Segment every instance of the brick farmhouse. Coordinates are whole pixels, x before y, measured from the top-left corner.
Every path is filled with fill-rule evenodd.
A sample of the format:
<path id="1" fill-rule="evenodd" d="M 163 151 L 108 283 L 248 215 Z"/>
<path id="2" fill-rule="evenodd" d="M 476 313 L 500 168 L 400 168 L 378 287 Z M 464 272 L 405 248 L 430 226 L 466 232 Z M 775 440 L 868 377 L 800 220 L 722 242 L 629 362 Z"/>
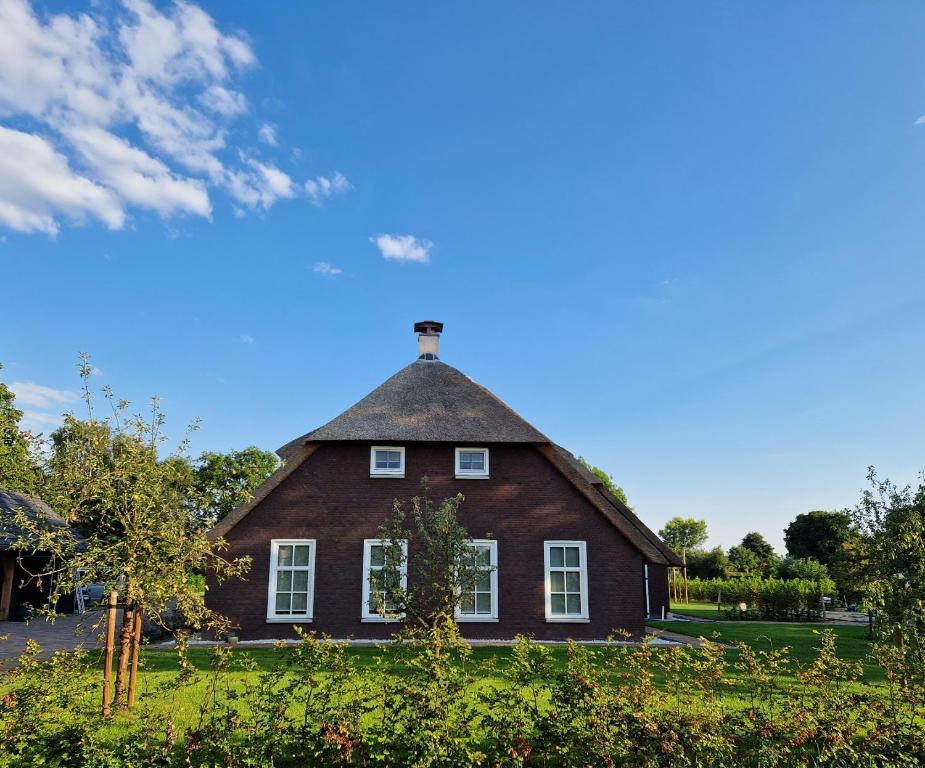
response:
<path id="1" fill-rule="evenodd" d="M 493 394 L 438 358 L 441 323 L 417 323 L 420 357 L 332 421 L 280 448 L 285 464 L 258 489 L 253 499 L 220 522 L 210 534 L 227 542 L 230 556 L 251 556 L 253 563 L 247 578 L 208 583 L 207 605 L 232 619 L 242 640 L 295 637 L 294 624 L 339 638 L 374 639 L 389 637 L 401 619 L 385 614 L 369 576 L 382 564 L 383 550 L 376 537 L 396 498 L 407 500 L 420 493 L 422 477 L 427 476 L 432 500 L 464 494 L 459 517 L 486 572 L 474 590 L 462 596 L 456 615 L 464 636 L 473 639 L 509 639 L 526 632 L 542 640 L 603 639 L 620 629 L 641 636 L 646 615 L 659 616 L 668 604 L 667 569 L 682 563 L 668 547 L 568 451 L 549 440 Z"/>

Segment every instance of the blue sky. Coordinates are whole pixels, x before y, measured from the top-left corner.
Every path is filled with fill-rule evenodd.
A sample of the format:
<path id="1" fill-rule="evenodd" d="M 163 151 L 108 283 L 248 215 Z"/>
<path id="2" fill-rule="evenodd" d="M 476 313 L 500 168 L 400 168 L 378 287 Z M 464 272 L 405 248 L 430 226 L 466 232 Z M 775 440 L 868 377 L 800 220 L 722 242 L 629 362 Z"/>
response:
<path id="1" fill-rule="evenodd" d="M 277 446 L 338 414 L 415 356 L 414 320 L 443 320 L 442 358 L 493 390 L 547 435 L 613 473 L 642 517 L 656 528 L 674 514 L 707 518 L 713 543 L 729 546 L 754 529 L 780 547 L 783 526 L 799 512 L 854 504 L 869 463 L 903 483 L 925 466 L 923 240 L 925 144 L 924 7 L 914 3 L 731 4 L 337 3 L 71 4 L 0 0 L 1 29 L 29 47 L 16 53 L 0 39 L 0 253 L 4 302 L 0 347 L 4 381 L 17 383 L 34 424 L 49 427 L 76 387 L 77 351 L 91 352 L 103 383 L 139 404 L 158 393 L 177 434 L 190 419 L 202 417 L 194 450 Z"/>

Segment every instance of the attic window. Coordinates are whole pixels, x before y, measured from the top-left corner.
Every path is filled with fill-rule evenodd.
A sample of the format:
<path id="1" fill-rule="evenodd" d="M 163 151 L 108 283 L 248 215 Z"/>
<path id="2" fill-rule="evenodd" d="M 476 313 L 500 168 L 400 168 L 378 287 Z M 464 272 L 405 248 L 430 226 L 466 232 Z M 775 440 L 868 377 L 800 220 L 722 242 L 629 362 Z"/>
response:
<path id="1" fill-rule="evenodd" d="M 370 471 L 371 476 L 404 477 L 405 465 L 405 447 L 383 446 L 373 446 L 371 450 Z"/>
<path id="2" fill-rule="evenodd" d="M 456 448 L 455 453 L 455 473 L 457 478 L 470 478 L 475 477 L 487 478 L 489 475 L 489 457 L 487 448 Z"/>

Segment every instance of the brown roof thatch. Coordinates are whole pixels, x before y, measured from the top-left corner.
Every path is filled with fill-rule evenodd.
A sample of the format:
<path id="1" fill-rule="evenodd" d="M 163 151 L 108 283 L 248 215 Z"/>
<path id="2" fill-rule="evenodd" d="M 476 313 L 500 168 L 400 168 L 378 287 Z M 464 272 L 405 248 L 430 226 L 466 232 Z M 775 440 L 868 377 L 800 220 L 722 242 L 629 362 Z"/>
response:
<path id="1" fill-rule="evenodd" d="M 456 369 L 439 361 L 417 360 L 398 372 L 349 409 L 328 423 L 280 448 L 277 452 L 285 459 L 298 454 L 298 450 L 308 442 L 348 441 L 414 442 L 421 441 L 469 443 L 526 443 L 549 442 L 548 438 L 529 424 L 493 394 Z"/>
<path id="2" fill-rule="evenodd" d="M 0 491 L 0 549 L 8 549 L 15 545 L 27 532 L 17 522 L 16 518 L 18 514 L 22 514 L 32 522 L 37 522 L 49 528 L 61 529 L 69 527 L 65 519 L 56 513 L 44 502 L 38 499 L 21 494 L 4 491 Z"/>
<path id="3" fill-rule="evenodd" d="M 286 463 L 257 490 L 252 500 L 233 511 L 209 532 L 213 539 L 224 536 L 324 442 L 363 441 L 388 443 L 445 442 L 460 444 L 525 443 L 534 445 L 561 474 L 567 479 L 652 563 L 679 565 L 680 559 L 621 502 L 606 491 L 600 480 L 566 450 L 554 444 L 492 393 L 456 369 L 437 360 L 418 360 L 405 367 L 364 398 L 331 421 L 281 447 L 277 452 Z"/>

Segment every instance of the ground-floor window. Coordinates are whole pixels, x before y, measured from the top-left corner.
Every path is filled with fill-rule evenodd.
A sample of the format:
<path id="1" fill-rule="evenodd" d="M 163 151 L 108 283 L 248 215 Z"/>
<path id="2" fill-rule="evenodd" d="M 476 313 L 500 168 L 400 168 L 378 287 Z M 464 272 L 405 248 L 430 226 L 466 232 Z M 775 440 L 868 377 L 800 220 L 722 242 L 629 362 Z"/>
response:
<path id="1" fill-rule="evenodd" d="M 275 539 L 271 541 L 269 587 L 267 617 L 268 621 L 284 621 L 288 622 L 311 621 L 313 613 L 314 571 L 316 541 L 307 539 Z"/>
<path id="2" fill-rule="evenodd" d="M 479 580 L 470 588 L 463 591 L 456 612 L 456 620 L 465 622 L 498 621 L 498 567 L 497 542 L 493 540 L 472 540 L 471 545 L 473 558 L 480 572 Z"/>
<path id="3" fill-rule="evenodd" d="M 546 541 L 544 545 L 545 579 L 545 612 L 547 621 L 585 621 L 589 619 L 586 545 L 584 541 Z"/>
<path id="4" fill-rule="evenodd" d="M 368 622 L 392 620 L 402 618 L 400 607 L 395 602 L 382 576 L 383 571 L 389 563 L 390 558 L 396 555 L 390 555 L 389 541 L 367 538 L 364 542 L 363 563 L 363 582 L 361 619 Z M 401 542 L 400 570 L 401 590 L 406 588 L 407 541 Z"/>

